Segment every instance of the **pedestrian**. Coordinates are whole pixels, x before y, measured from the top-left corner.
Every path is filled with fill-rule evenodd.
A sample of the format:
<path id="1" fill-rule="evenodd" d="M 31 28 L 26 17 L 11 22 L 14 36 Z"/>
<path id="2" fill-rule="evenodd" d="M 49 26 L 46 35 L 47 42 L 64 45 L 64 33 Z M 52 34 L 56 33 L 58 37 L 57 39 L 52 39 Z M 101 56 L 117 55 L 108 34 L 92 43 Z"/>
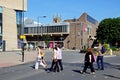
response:
<path id="1" fill-rule="evenodd" d="M 57 72 L 55 71 L 59 72 L 59 69 L 57 57 L 57 47 L 54 47 L 53 50 L 52 60 L 52 64 L 50 68 L 50 72 L 51 71 Z"/>
<path id="2" fill-rule="evenodd" d="M 94 60 L 95 62 L 93 55 L 94 53 L 92 48 L 90 47 L 88 47 L 85 55 L 84 63 L 84 67 L 82 71 L 81 72 L 83 75 L 85 73 L 88 67 L 90 67 L 91 71 L 91 74 L 95 74 L 95 71 L 93 65 Z"/>
<path id="3" fill-rule="evenodd" d="M 59 66 L 61 71 L 63 70 L 62 59 L 62 50 L 60 45 L 58 45 L 57 48 L 57 58 Z"/>
<path id="4" fill-rule="evenodd" d="M 36 61 L 35 65 L 35 69 L 38 69 L 40 64 L 42 67 L 43 65 L 43 67 L 46 71 L 47 67 L 47 66 L 44 56 L 45 55 L 43 51 L 41 46 L 39 46 L 37 47 L 38 51 Z"/>
<path id="5" fill-rule="evenodd" d="M 100 43 L 98 45 L 98 50 L 97 59 L 96 63 L 97 61 L 98 70 L 104 70 L 104 61 L 103 63 L 104 55 L 105 51 L 106 51 L 104 46 Z"/>

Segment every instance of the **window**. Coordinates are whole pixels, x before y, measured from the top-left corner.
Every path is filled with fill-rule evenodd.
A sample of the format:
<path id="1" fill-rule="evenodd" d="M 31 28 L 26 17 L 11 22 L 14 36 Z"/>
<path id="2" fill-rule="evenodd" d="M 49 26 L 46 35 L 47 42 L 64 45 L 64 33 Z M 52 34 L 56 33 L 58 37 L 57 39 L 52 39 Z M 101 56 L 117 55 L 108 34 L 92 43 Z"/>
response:
<path id="1" fill-rule="evenodd" d="M 2 7 L 0 5 L 0 13 L 2 13 Z"/>
<path id="2" fill-rule="evenodd" d="M 22 24 L 22 11 L 16 11 L 16 16 L 17 24 Z"/>
<path id="3" fill-rule="evenodd" d="M 83 39 L 81 39 L 81 45 L 83 45 Z"/>
<path id="4" fill-rule="evenodd" d="M 25 32 L 23 33 L 27 34 L 28 32 L 28 28 L 24 28 L 24 29 Z"/>
<path id="5" fill-rule="evenodd" d="M 87 21 L 91 22 L 92 24 L 96 24 L 96 20 L 91 17 L 92 16 L 87 15 Z"/>
<path id="6" fill-rule="evenodd" d="M 0 13 L 0 35 L 2 35 L 2 13 Z"/>
<path id="7" fill-rule="evenodd" d="M 81 36 L 83 36 L 83 31 L 81 29 Z"/>
<path id="8" fill-rule="evenodd" d="M 2 41 L 2 7 L 0 7 L 0 41 Z"/>
<path id="9" fill-rule="evenodd" d="M 91 30 L 92 26 L 88 25 L 87 28 L 87 33 L 90 34 L 91 34 Z"/>
<path id="10" fill-rule="evenodd" d="M 16 11 L 16 17 L 17 27 L 17 31 L 18 35 L 21 35 L 22 30 L 21 26 L 22 28 L 22 11 Z"/>

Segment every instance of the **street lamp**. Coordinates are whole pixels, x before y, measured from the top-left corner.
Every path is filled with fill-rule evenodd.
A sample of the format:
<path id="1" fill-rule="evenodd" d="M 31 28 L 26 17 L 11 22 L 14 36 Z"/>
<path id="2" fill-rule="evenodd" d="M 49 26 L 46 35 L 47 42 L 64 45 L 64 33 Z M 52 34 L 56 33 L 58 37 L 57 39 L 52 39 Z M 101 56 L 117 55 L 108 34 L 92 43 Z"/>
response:
<path id="1" fill-rule="evenodd" d="M 24 38 L 25 40 L 24 31 L 24 0 L 22 0 L 22 10 L 23 8 L 22 15 L 22 23 L 21 30 L 21 34 L 20 38 L 22 39 L 22 47 L 21 45 L 22 51 L 22 62 L 24 62 Z"/>
<path id="2" fill-rule="evenodd" d="M 23 8 L 22 15 L 22 24 L 21 33 L 23 36 L 24 32 L 24 0 L 22 0 L 22 10 Z"/>
<path id="3" fill-rule="evenodd" d="M 46 18 L 46 16 L 38 16 L 37 19 L 37 23 L 38 21 L 37 26 L 37 32 L 38 38 L 38 42 L 37 46 L 39 43 L 39 32 L 41 29 L 41 36 L 43 34 L 42 27 L 42 25 L 40 30 L 39 25 L 39 19 L 42 18 Z"/>

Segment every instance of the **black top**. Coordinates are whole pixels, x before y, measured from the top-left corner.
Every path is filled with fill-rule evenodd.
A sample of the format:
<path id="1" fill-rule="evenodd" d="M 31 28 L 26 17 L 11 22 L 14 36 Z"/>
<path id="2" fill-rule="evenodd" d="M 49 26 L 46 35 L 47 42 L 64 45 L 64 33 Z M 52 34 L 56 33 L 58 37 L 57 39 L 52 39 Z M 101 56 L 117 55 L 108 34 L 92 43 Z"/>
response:
<path id="1" fill-rule="evenodd" d="M 89 62 L 90 58 L 89 57 L 90 54 L 92 58 L 91 57 L 92 61 L 93 62 L 94 62 L 94 58 L 91 52 L 87 52 L 85 55 L 85 62 Z"/>

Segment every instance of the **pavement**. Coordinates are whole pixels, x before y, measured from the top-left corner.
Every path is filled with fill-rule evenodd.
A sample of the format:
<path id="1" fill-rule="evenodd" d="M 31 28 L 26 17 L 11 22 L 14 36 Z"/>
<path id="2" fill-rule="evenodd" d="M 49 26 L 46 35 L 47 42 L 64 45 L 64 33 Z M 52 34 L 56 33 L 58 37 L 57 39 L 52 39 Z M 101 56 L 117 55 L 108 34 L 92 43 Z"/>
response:
<path id="1" fill-rule="evenodd" d="M 24 62 L 22 62 L 22 55 L 21 51 L 10 51 L 8 52 L 0 52 L 0 68 L 3 67 L 8 67 L 17 65 L 22 64 L 24 64 L 35 60 L 36 58 L 36 51 L 25 51 L 24 54 L 25 54 L 24 57 Z"/>

